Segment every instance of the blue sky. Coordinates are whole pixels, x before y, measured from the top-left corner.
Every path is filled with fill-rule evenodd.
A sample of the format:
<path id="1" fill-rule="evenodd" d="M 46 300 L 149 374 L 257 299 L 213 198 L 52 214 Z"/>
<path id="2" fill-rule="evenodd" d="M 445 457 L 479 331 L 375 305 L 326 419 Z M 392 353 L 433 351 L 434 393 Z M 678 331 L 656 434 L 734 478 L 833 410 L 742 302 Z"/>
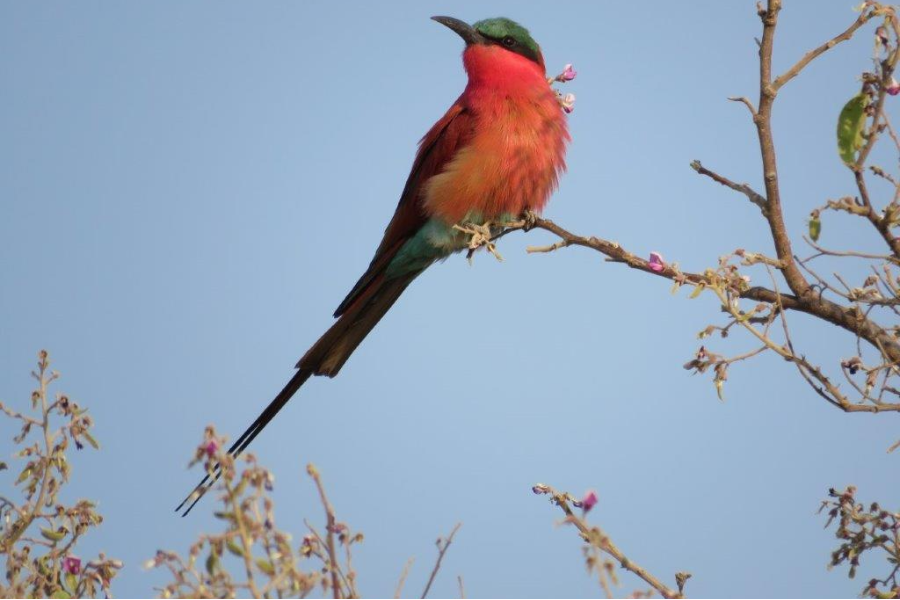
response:
<path id="1" fill-rule="evenodd" d="M 618 2 L 409 2 L 2 3 L 0 16 L 0 399 L 24 407 L 33 384 L 28 375 L 40 348 L 48 348 L 63 377 L 58 388 L 92 410 L 103 451 L 76 455 L 69 496 L 94 498 L 107 519 L 82 552 L 104 551 L 128 563 L 113 592 L 119 596 L 148 595 L 163 579 L 139 566 L 159 548 L 183 551 L 200 532 L 216 527 L 208 501 L 186 521 L 171 511 L 197 478 L 184 467 L 206 423 L 236 437 L 291 376 L 294 362 L 329 324 L 331 313 L 365 268 L 401 192 L 419 138 L 464 89 L 460 39 L 427 17 L 445 13 L 470 21 L 503 14 L 528 25 L 554 72 L 570 61 L 577 67 L 569 171 L 544 214 L 575 232 L 616 240 L 642 256 L 654 250 L 694 271 L 738 247 L 771 253 L 768 231 L 755 206 L 690 170 L 693 158 L 739 181 L 761 187 L 757 142 L 746 110 L 725 97 L 756 94 L 758 21 L 753 1 L 624 4 Z M 253 451 L 276 473 L 279 524 L 300 537 L 303 517 L 321 518 L 313 487 L 302 471 L 307 462 L 318 464 L 340 517 L 367 535 L 355 558 L 364 595 L 389 596 L 408 557 L 417 558 L 406 591 L 419 593 L 432 567 L 435 538 L 463 521 L 433 594 L 453 597 L 460 573 L 471 596 L 588 596 L 600 591 L 584 570 L 578 537 L 530 487 L 540 481 L 577 494 L 596 488 L 601 501 L 591 516 L 629 556 L 669 582 L 680 569 L 694 573 L 687 592 L 695 596 L 847 596 L 857 594 L 869 572 L 865 565 L 856 582 L 825 568 L 835 541 L 815 512 L 828 487 L 857 484 L 862 498 L 896 505 L 897 459 L 884 451 L 898 436 L 895 415 L 843 415 L 814 395 L 786 362 L 767 355 L 733 368 L 721 403 L 709 378 L 682 369 L 699 345 L 695 333 L 721 318 L 713 299 L 669 295 L 669 285 L 577 249 L 529 257 L 523 249 L 552 240 L 541 231 L 504 238 L 502 265 L 480 253 L 472 266 L 455 256 L 418 279 L 334 380 L 313 379 L 254 444 Z M 798 241 L 810 208 L 854 191 L 835 149 L 834 126 L 841 107 L 858 89 L 857 74 L 869 65 L 872 37 L 867 33 L 819 59 L 780 94 L 774 122 L 787 224 Z M 810 48 L 841 31 L 856 17 L 848 2 L 787 2 L 776 43 L 776 69 L 781 72 Z M 810 358 L 832 367 L 854 351 L 852 337 L 793 315 L 794 341 Z M 848 218 L 827 217 L 822 238 L 838 247 L 880 248 L 868 231 Z M 744 335 L 710 343 L 715 351 L 736 353 L 754 347 Z M 625 576 L 620 596 L 644 586 Z"/>

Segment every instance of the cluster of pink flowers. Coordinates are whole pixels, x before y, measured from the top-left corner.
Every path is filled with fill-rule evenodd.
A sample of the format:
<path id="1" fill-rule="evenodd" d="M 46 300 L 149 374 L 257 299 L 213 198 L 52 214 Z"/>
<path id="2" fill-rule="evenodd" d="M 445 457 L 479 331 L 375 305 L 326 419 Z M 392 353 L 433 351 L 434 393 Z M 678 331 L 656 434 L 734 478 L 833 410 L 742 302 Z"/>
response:
<path id="1" fill-rule="evenodd" d="M 572 64 L 566 64 L 562 72 L 547 81 L 551 84 L 556 82 L 565 83 L 574 80 L 578 72 L 574 69 Z M 567 114 L 573 111 L 576 98 L 574 94 L 570 93 L 563 95 L 557 90 L 557 96 L 561 107 Z"/>

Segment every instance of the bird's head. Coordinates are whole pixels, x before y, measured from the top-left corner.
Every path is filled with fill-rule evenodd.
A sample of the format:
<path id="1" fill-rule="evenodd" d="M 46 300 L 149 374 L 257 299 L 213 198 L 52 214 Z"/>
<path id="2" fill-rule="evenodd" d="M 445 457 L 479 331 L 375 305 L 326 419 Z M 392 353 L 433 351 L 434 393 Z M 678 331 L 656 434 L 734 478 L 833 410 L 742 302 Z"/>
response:
<path id="1" fill-rule="evenodd" d="M 436 16 L 431 18 L 456 32 L 466 42 L 466 50 L 464 54 L 467 69 L 471 72 L 473 65 L 469 62 L 489 62 L 499 66 L 505 64 L 512 68 L 524 61 L 528 61 L 532 69 L 538 66 L 543 77 L 545 70 L 544 60 L 539 46 L 525 27 L 510 19 L 501 17 L 481 20 L 471 25 L 456 18 L 444 16 Z"/>

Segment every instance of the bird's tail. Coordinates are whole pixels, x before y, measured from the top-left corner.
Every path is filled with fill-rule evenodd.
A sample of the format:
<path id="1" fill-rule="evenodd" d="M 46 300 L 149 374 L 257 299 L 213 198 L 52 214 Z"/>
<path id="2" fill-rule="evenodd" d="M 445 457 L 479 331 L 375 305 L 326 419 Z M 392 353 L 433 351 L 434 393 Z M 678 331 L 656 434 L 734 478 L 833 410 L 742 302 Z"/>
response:
<path id="1" fill-rule="evenodd" d="M 296 366 L 301 371 L 309 371 L 317 375 L 336 376 L 346 361 L 357 347 L 397 300 L 406 288 L 421 271 L 417 271 L 400 277 L 388 278 L 383 274 L 377 275 L 366 288 L 346 309 L 334 324 L 306 353 L 298 362 Z"/>
<path id="2" fill-rule="evenodd" d="M 243 434 L 230 447 L 228 453 L 234 457 L 239 456 L 278 413 L 308 379 L 313 375 L 335 376 L 353 352 L 397 300 L 405 289 L 421 271 L 400 277 L 387 279 L 382 274 L 375 278 L 363 293 L 353 302 L 333 325 L 306 353 L 296 365 L 298 371 Z M 212 473 L 208 473 L 189 495 L 176 507 L 176 513 L 186 506 L 182 516 L 186 516 L 209 489 L 214 485 L 222 473 L 217 464 Z"/>

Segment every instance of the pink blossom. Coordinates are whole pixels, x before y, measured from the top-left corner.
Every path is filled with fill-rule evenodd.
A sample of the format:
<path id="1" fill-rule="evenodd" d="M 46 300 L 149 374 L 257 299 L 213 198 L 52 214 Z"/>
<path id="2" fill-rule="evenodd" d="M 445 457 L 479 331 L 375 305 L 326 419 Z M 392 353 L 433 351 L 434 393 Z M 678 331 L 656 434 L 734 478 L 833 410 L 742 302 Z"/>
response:
<path id="1" fill-rule="evenodd" d="M 900 94 L 900 83 L 892 76 L 890 84 L 884 89 L 887 93 L 893 96 Z"/>
<path id="2" fill-rule="evenodd" d="M 557 80 L 562 82 L 571 81 L 575 79 L 577 75 L 577 71 L 574 69 L 572 64 L 566 64 L 562 73 L 557 76 Z"/>
<path id="3" fill-rule="evenodd" d="M 567 93 L 564 97 L 560 98 L 560 103 L 563 109 L 567 113 L 573 112 L 576 99 L 575 95 L 571 93 Z"/>
<path id="4" fill-rule="evenodd" d="M 218 450 L 218 442 L 214 439 L 210 439 L 203 449 L 209 458 L 213 458 Z"/>
<path id="5" fill-rule="evenodd" d="M 589 490 L 580 501 L 580 504 L 585 514 L 592 509 L 598 502 L 598 498 L 596 492 L 592 490 Z"/>
<path id="6" fill-rule="evenodd" d="M 338 522 L 333 524 L 326 527 L 326 530 L 333 533 L 340 534 L 348 530 L 347 524 Z"/>
<path id="7" fill-rule="evenodd" d="M 665 263 L 663 258 L 661 254 L 655 251 L 650 253 L 649 264 L 649 268 L 655 272 L 662 272 L 665 268 Z"/>
<path id="8" fill-rule="evenodd" d="M 81 570 L 81 559 L 77 557 L 69 555 L 65 557 L 62 561 L 62 569 L 67 573 L 74 575 L 78 575 Z"/>

